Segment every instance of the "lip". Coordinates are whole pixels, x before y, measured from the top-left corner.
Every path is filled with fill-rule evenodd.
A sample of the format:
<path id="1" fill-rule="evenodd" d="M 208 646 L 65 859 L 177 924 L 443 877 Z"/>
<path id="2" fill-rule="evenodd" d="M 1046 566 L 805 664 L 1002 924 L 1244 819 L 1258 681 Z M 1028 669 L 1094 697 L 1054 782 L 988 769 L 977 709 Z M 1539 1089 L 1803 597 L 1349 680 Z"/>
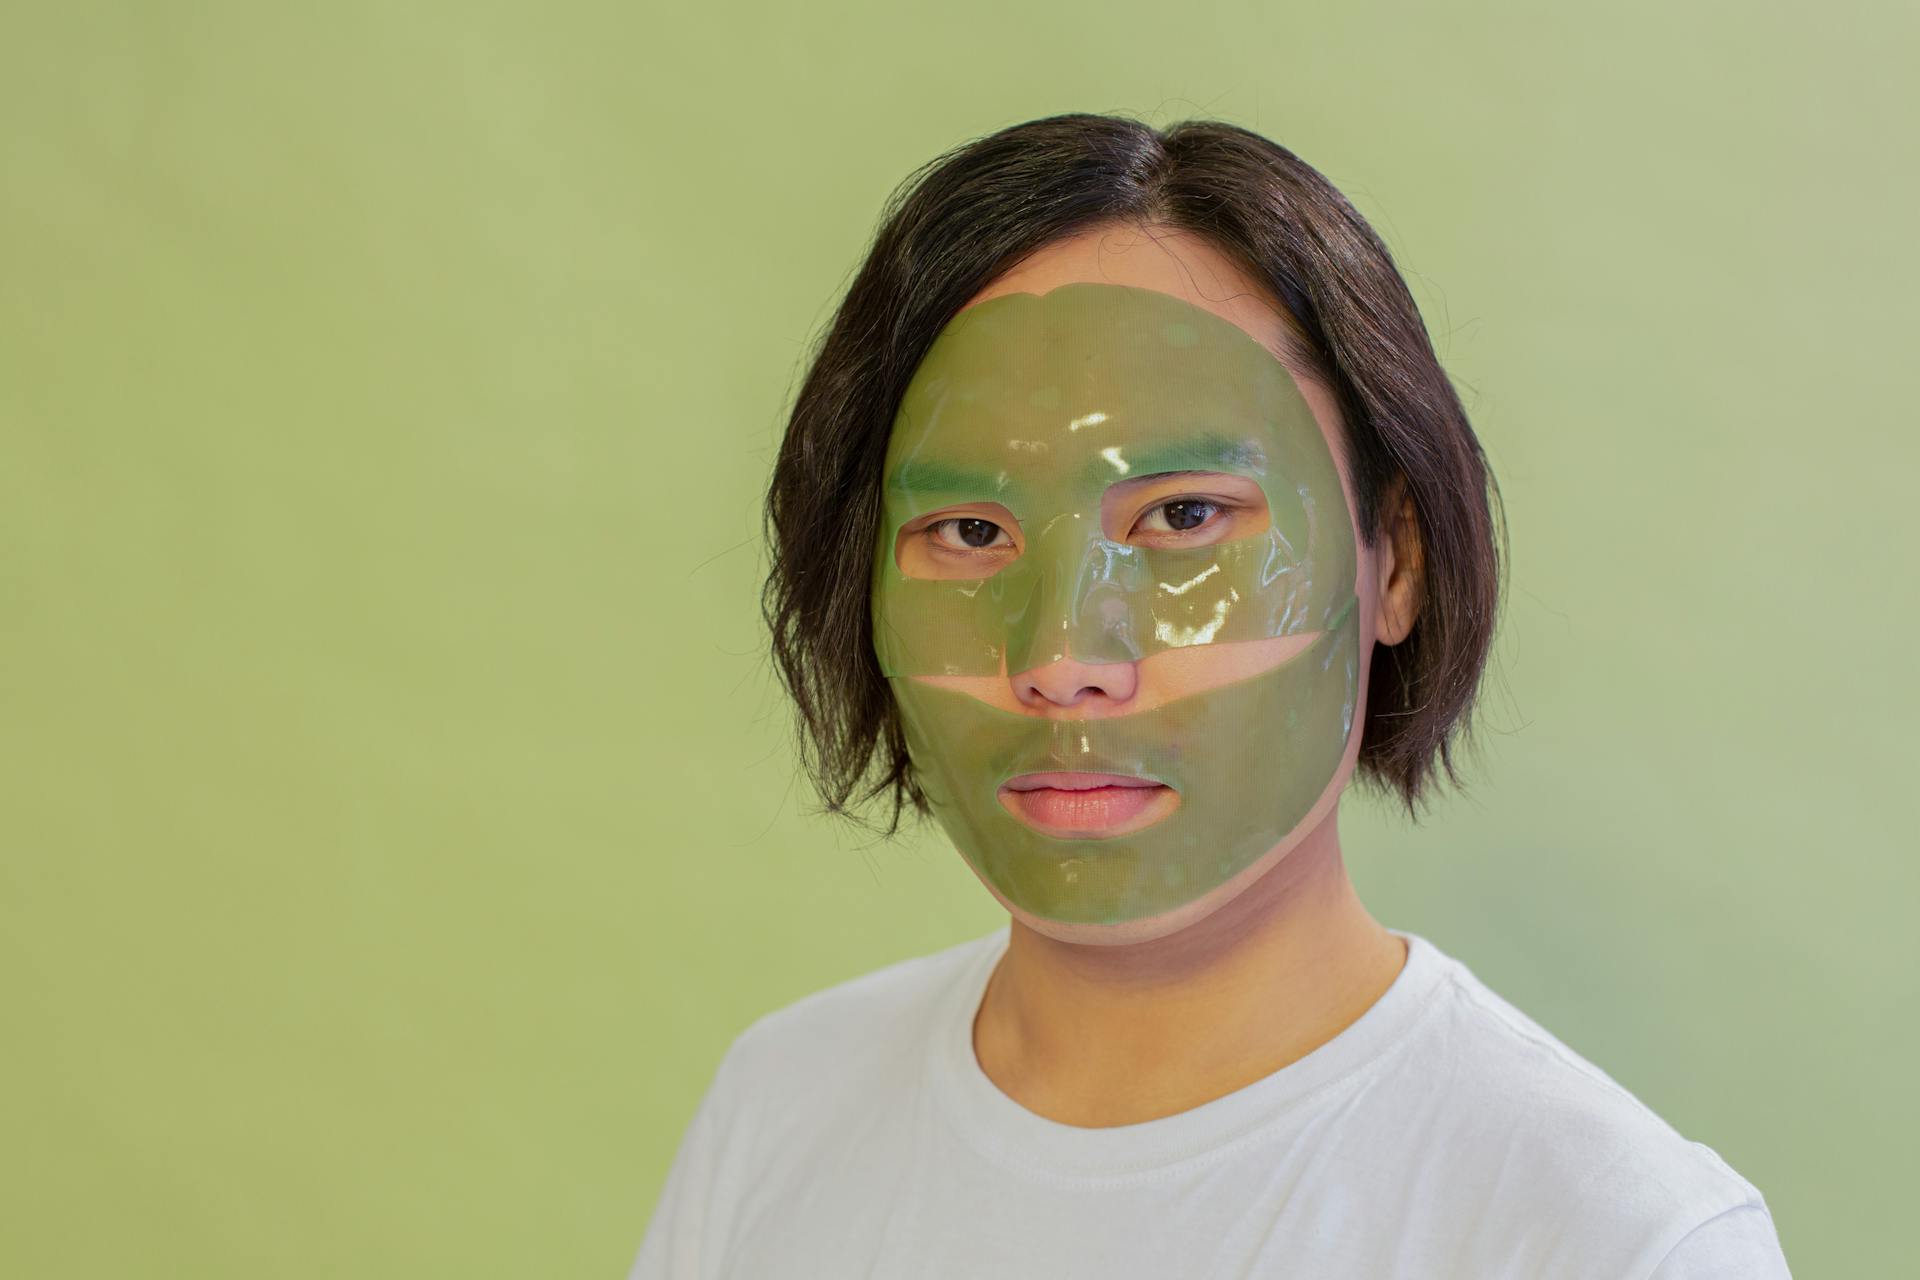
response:
<path id="1" fill-rule="evenodd" d="M 1019 775 L 1001 786 L 1000 803 L 1016 818 L 1043 832 L 1061 837 L 1091 839 L 1129 833 L 1161 820 L 1177 806 L 1176 793 L 1170 787 L 1142 777 L 1109 773 L 1046 772 Z"/>
<path id="2" fill-rule="evenodd" d="M 1086 790 L 1109 786 L 1149 788 L 1161 785 L 1152 780 L 1137 776 L 1100 772 L 1040 772 L 1018 775 L 1004 784 L 1009 789 L 1019 791 L 1054 789 L 1070 791 Z"/>

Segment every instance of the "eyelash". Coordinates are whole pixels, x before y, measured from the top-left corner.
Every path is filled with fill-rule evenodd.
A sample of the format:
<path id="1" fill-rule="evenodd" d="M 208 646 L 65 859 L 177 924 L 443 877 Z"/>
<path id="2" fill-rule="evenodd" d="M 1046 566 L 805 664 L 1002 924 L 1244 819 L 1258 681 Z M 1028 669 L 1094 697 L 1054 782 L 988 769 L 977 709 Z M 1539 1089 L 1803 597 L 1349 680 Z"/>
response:
<path id="1" fill-rule="evenodd" d="M 1150 515 L 1164 512 L 1166 508 L 1177 505 L 1192 506 L 1203 506 L 1211 509 L 1211 514 L 1198 525 L 1190 529 L 1179 530 L 1169 527 L 1166 531 L 1168 535 L 1196 534 L 1211 528 L 1217 523 L 1214 516 L 1226 516 L 1232 509 L 1229 505 L 1215 500 L 1196 497 L 1178 497 L 1157 503 L 1143 512 L 1140 518 L 1143 522 Z"/>
<path id="2" fill-rule="evenodd" d="M 1170 498 L 1154 504 L 1141 514 L 1141 519 L 1175 505 L 1207 506 L 1212 512 L 1201 524 L 1185 530 L 1167 529 L 1168 536 L 1176 537 L 1198 534 L 1211 529 L 1221 517 L 1229 517 L 1240 509 L 1237 505 L 1214 499 L 1193 496 Z M 1007 535 L 1004 527 L 980 517 L 953 517 L 929 523 L 923 531 L 937 550 L 948 554 L 965 556 L 1006 550 L 1011 544 L 991 543 L 987 546 L 963 548 L 944 541 L 936 533 L 941 527 L 975 521 L 992 526 L 1002 536 Z"/>
<path id="3" fill-rule="evenodd" d="M 978 517 L 953 517 L 929 523 L 922 531 L 927 540 L 935 550 L 947 554 L 965 556 L 1006 549 L 1010 542 L 1004 546 L 993 544 L 980 547 L 967 547 L 949 542 L 938 535 L 938 531 L 947 526 L 957 526 L 963 523 L 979 523 L 992 527 L 998 536 L 1006 536 L 1006 530 L 994 522 Z"/>

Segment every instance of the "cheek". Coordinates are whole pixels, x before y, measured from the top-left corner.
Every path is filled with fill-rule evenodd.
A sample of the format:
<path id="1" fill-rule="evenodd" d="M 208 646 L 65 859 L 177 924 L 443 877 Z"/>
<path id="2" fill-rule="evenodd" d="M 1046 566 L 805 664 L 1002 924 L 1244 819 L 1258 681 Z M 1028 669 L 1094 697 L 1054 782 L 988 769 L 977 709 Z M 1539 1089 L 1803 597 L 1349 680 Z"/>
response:
<path id="1" fill-rule="evenodd" d="M 968 695 L 979 701 L 1009 712 L 1022 713 L 1027 708 L 1014 693 L 1010 683 L 1004 673 L 991 676 L 907 676 L 891 678 L 891 684 L 908 679 L 933 688 L 954 690 Z"/>
<path id="2" fill-rule="evenodd" d="M 1152 705 L 1193 695 L 1216 687 L 1245 680 L 1289 661 L 1313 645 L 1318 633 L 1298 633 L 1277 637 L 1245 641 L 1203 644 L 1151 654 L 1140 663 L 1140 688 L 1143 701 Z"/>

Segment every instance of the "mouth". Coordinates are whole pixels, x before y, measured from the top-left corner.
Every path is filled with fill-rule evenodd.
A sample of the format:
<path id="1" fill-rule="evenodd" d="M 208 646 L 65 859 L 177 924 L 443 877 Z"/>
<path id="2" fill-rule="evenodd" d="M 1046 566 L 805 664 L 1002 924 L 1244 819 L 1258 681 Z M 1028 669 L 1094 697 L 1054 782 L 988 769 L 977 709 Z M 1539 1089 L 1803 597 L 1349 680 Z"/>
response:
<path id="1" fill-rule="evenodd" d="M 1098 838 L 1130 833 L 1165 818 L 1179 803 L 1175 790 L 1145 777 L 1109 773 L 1047 772 L 1020 775 L 1007 781 L 999 790 L 1000 803 L 1017 818 L 1044 833 L 1073 838 Z"/>

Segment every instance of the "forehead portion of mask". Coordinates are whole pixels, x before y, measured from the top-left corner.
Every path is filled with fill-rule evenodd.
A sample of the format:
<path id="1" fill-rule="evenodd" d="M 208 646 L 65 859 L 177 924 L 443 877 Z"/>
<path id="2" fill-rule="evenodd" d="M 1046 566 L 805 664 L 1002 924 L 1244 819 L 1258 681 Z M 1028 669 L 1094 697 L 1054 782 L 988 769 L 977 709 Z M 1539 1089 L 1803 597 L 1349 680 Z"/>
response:
<path id="1" fill-rule="evenodd" d="M 937 818 L 974 869 L 1011 903 L 1039 917 L 1074 923 L 1113 923 L 1161 914 L 1210 891 L 1255 861 L 1300 825 L 1338 771 L 1356 713 L 1359 649 L 1355 539 L 1338 471 L 1318 423 L 1286 367 L 1240 326 L 1164 292 L 1126 286 L 1076 282 L 1041 295 L 1007 294 L 961 312 L 936 339 L 905 392 L 890 437 L 872 585 L 874 648 L 893 689 L 915 771 Z M 1302 636 L 1294 656 L 1267 670 L 1135 712 L 1086 718 L 1013 712 L 913 676 L 1016 674 L 1068 656 L 1088 663 L 1135 662 L 1167 649 Z M 1253 480 L 1267 501 L 1267 526 L 1227 541 L 1192 547 L 1146 546 L 1107 537 L 1100 501 L 1111 483 L 1172 471 L 1220 471 Z M 1118 773 L 1168 785 L 1180 798 L 1172 814 L 1131 834 L 1102 838 L 1048 834 L 1015 817 L 999 799 L 1001 785 L 1022 774 L 1056 771 Z M 895 557 L 901 529 L 918 517 L 968 503 L 996 503 L 1012 513 L 1025 543 L 986 577 L 910 578 Z"/>
<path id="2" fill-rule="evenodd" d="M 1162 649 L 1324 630 L 1352 593 L 1355 567 L 1351 529 L 1337 470 L 1315 418 L 1287 369 L 1246 331 L 1224 318 L 1157 290 L 1078 282 L 1045 293 L 1004 295 L 962 311 L 935 340 L 904 394 L 890 435 L 873 584 L 875 651 L 886 676 L 1014 674 L 1068 656 L 1090 662 L 1133 661 Z M 1148 547 L 1108 538 L 1101 527 L 1101 496 L 1116 481 L 1183 470 L 1227 472 L 1255 481 L 1267 500 L 1268 526 L 1255 534 L 1201 547 Z M 1028 541 L 1020 557 L 986 578 L 910 578 L 895 557 L 901 528 L 921 515 L 966 502 L 996 502 L 1013 512 Z"/>

